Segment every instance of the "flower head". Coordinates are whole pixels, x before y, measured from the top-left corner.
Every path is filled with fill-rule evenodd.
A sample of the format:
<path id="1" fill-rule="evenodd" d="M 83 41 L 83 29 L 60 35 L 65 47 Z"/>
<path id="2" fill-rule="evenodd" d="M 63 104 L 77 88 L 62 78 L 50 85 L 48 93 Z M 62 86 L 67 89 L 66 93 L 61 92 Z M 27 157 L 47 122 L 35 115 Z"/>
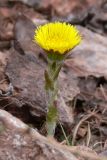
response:
<path id="1" fill-rule="evenodd" d="M 42 48 L 47 51 L 58 52 L 60 54 L 64 54 L 75 47 L 76 46 L 81 42 L 81 36 L 79 34 L 78 30 L 73 25 L 65 23 L 66 22 L 52 22 L 54 23 L 49 23 L 42 26 L 39 26 L 35 32 L 34 39 L 37 44 Z"/>

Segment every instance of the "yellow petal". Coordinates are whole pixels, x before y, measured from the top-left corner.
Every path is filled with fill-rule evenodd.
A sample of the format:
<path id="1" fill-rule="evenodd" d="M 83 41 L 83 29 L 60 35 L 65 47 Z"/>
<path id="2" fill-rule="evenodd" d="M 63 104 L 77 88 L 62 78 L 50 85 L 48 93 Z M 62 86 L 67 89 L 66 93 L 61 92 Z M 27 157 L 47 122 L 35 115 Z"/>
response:
<path id="1" fill-rule="evenodd" d="M 78 31 L 75 26 L 74 26 L 70 24 L 68 24 L 64 22 L 55 22 L 51 23 L 48 23 L 42 26 L 38 27 L 35 31 L 34 39 L 36 43 L 40 46 L 45 50 L 49 51 L 52 50 L 54 52 L 58 52 L 60 54 L 64 54 L 68 51 L 72 49 L 76 46 L 81 42 L 81 37 Z"/>

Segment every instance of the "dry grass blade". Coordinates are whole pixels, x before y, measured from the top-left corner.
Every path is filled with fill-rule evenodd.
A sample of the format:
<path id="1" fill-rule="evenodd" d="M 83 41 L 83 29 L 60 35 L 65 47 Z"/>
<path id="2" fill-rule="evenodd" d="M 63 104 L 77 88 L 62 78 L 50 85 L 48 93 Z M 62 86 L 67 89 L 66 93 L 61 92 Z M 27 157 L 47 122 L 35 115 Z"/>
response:
<path id="1" fill-rule="evenodd" d="M 77 156 L 85 158 L 83 159 L 86 160 L 107 160 L 107 157 L 96 155 L 93 154 L 89 152 L 82 150 L 84 151 L 80 150 L 77 150 L 77 148 L 70 147 L 72 148 L 70 149 L 73 154 Z"/>
<path id="2" fill-rule="evenodd" d="M 74 131 L 72 141 L 72 145 L 76 144 L 75 143 L 76 137 L 78 130 L 82 123 L 88 119 L 96 114 L 96 112 L 94 111 L 92 112 L 81 119 L 79 122 L 76 126 Z"/>
<path id="3" fill-rule="evenodd" d="M 61 128 L 66 141 L 67 145 L 70 146 L 70 144 L 65 132 L 63 127 L 61 123 L 60 124 L 60 120 L 59 123 Z"/>
<path id="4" fill-rule="evenodd" d="M 89 122 L 88 121 L 88 126 L 87 139 L 86 146 L 90 146 L 89 145 L 91 138 L 91 131 Z"/>

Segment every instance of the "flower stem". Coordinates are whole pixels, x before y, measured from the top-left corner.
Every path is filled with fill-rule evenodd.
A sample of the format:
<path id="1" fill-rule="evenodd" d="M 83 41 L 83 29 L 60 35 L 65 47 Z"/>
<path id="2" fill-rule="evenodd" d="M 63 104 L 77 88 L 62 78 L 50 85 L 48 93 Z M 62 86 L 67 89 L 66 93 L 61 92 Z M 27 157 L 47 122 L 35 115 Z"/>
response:
<path id="1" fill-rule="evenodd" d="M 56 125 L 57 121 L 57 108 L 54 106 L 49 106 L 48 110 L 49 108 L 47 115 L 47 120 L 46 118 L 47 124 L 47 132 L 48 136 L 54 136 L 55 132 Z"/>
<path id="2" fill-rule="evenodd" d="M 55 132 L 56 125 L 58 116 L 57 105 L 57 99 L 58 89 L 58 85 L 57 80 L 59 72 L 61 68 L 61 64 L 55 61 L 49 61 L 47 70 L 45 72 L 45 86 L 46 92 L 48 96 L 47 99 L 48 97 L 48 102 L 47 107 L 48 105 L 48 110 L 46 120 L 47 132 L 48 136 L 54 136 Z"/>

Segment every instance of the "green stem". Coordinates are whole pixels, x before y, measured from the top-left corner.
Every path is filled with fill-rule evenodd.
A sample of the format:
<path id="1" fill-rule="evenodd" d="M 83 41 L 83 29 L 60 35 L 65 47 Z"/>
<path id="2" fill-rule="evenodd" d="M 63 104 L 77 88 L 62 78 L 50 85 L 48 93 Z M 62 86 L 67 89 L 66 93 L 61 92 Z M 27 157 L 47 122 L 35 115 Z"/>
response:
<path id="1" fill-rule="evenodd" d="M 49 106 L 48 110 L 49 108 L 47 115 L 47 132 L 48 136 L 54 136 L 55 132 L 56 125 L 57 121 L 57 108 L 54 106 Z"/>
<path id="2" fill-rule="evenodd" d="M 45 88 L 48 95 L 48 110 L 46 120 L 47 132 L 48 136 L 54 136 L 55 132 L 56 125 L 57 121 L 58 114 L 57 107 L 57 95 L 58 91 L 57 80 L 59 72 L 61 68 L 61 64 L 57 63 L 59 62 L 51 61 L 51 62 L 47 64 L 49 64 L 48 67 L 47 71 L 45 73 Z"/>

